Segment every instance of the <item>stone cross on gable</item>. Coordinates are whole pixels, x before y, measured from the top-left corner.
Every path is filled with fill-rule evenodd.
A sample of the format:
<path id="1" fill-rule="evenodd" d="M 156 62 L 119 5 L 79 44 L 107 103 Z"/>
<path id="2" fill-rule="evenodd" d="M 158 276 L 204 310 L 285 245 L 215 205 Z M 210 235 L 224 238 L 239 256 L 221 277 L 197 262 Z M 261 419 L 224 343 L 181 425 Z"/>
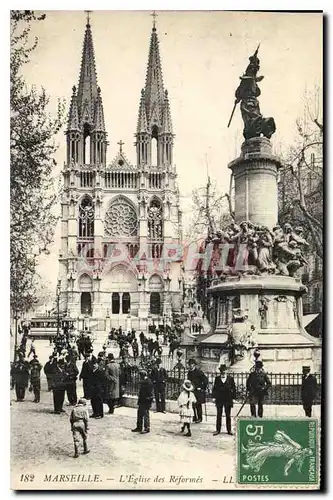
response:
<path id="1" fill-rule="evenodd" d="M 121 140 L 117 143 L 119 146 L 119 152 L 122 153 L 122 147 L 125 143 Z"/>

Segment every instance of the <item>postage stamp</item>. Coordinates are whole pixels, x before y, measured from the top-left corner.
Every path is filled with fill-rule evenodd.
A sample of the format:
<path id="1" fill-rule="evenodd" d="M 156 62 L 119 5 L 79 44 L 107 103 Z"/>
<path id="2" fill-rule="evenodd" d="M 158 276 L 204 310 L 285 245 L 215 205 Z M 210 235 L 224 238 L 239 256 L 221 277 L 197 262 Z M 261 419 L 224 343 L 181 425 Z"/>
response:
<path id="1" fill-rule="evenodd" d="M 237 450 L 236 481 L 238 485 L 310 485 L 319 485 L 319 454 L 318 421 L 314 419 L 264 419 L 242 418 L 237 420 Z"/>

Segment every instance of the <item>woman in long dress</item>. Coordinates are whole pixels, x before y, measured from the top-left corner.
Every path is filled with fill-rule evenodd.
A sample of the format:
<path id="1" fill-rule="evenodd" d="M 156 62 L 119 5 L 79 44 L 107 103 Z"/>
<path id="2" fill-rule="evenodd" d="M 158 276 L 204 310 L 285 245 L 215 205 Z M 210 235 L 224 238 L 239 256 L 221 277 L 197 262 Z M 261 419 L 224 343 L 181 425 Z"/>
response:
<path id="1" fill-rule="evenodd" d="M 193 407 L 193 403 L 196 403 L 196 399 L 193 393 L 193 386 L 190 380 L 185 380 L 183 385 L 182 390 L 178 398 L 177 402 L 180 409 L 180 421 L 182 425 L 181 432 L 184 432 L 186 427 L 188 432 L 184 435 L 191 437 L 191 432 L 190 425 L 192 421 L 194 414 Z"/>

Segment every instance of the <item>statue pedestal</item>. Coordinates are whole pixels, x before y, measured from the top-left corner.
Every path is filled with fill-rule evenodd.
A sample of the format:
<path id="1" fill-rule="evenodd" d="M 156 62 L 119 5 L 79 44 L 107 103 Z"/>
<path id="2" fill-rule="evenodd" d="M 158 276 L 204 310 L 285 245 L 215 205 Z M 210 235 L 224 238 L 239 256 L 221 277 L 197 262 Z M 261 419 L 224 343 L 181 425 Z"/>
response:
<path id="1" fill-rule="evenodd" d="M 264 137 L 255 137 L 244 142 L 241 148 L 241 156 L 227 165 L 232 171 L 235 183 L 235 222 L 247 221 L 272 228 L 277 222 L 278 207 L 277 174 L 281 164 L 278 158 L 273 155 L 270 140 Z"/>
<path id="2" fill-rule="evenodd" d="M 214 314 L 217 319 L 213 329 L 215 333 L 227 333 L 232 320 L 232 310 L 235 306 L 240 308 L 247 317 L 245 335 L 250 335 L 260 351 L 265 370 L 270 372 L 293 373 L 300 373 L 304 364 L 311 366 L 312 370 L 316 372 L 317 352 L 321 343 L 309 335 L 302 327 L 302 294 L 307 291 L 301 281 L 291 277 L 272 275 L 263 276 L 255 275 L 256 276 L 227 277 L 225 281 L 211 286 L 208 291 L 214 302 Z M 245 360 L 243 359 L 233 365 L 233 371 L 246 371 L 253 365 L 252 361 L 248 363 L 250 367 L 245 367 Z M 251 325 L 255 327 L 251 331 Z"/>

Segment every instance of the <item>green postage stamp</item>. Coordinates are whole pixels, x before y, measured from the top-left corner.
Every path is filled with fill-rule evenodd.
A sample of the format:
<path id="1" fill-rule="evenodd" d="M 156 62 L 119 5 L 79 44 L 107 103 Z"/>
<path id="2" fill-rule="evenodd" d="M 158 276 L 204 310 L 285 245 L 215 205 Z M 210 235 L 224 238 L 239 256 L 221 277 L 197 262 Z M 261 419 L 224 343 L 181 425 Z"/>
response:
<path id="1" fill-rule="evenodd" d="M 319 444 L 318 423 L 317 419 L 266 419 L 240 418 L 237 422 L 237 436 L 236 481 L 238 486 L 261 485 L 272 486 L 295 485 L 311 487 L 319 484 Z"/>

